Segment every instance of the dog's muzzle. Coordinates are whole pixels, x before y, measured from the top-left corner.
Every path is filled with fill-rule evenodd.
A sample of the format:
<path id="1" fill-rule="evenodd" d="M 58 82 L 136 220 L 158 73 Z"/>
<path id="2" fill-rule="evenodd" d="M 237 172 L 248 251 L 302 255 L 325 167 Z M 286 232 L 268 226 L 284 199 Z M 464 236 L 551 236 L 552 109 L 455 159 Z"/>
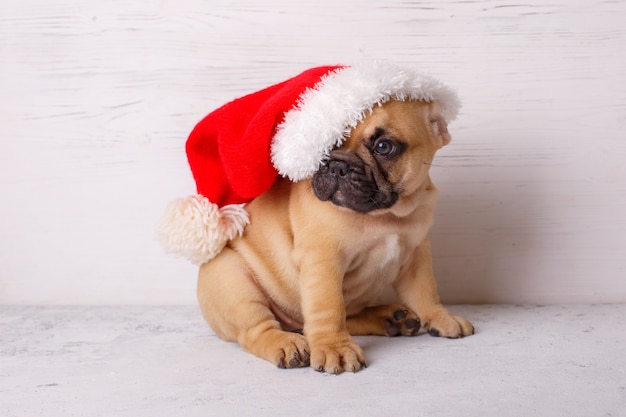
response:
<path id="1" fill-rule="evenodd" d="M 367 213 L 374 210 L 389 208 L 397 201 L 398 195 L 393 189 L 392 185 L 387 181 L 378 166 L 371 167 L 356 155 L 349 153 L 334 153 L 331 156 L 312 178 L 312 187 L 315 194 L 321 201 L 329 201 L 338 206 L 348 208 L 360 213 Z"/>

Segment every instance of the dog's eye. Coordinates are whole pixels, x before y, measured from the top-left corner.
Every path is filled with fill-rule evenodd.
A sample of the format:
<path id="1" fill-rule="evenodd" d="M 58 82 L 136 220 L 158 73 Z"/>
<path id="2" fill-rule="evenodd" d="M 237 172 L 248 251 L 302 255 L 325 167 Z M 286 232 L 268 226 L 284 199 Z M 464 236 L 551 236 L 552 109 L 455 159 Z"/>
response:
<path id="1" fill-rule="evenodd" d="M 376 155 L 385 156 L 391 156 L 396 152 L 397 148 L 396 144 L 390 139 L 381 138 L 374 143 L 373 151 Z"/>

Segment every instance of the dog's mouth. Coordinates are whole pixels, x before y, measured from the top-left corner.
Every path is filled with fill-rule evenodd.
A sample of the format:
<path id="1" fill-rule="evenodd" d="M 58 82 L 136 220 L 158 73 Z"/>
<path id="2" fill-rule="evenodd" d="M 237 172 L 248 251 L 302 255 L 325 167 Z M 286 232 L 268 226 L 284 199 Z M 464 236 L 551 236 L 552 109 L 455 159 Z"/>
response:
<path id="1" fill-rule="evenodd" d="M 312 187 L 315 194 L 321 201 L 329 201 L 338 206 L 348 208 L 360 213 L 367 213 L 372 211 L 391 207 L 398 200 L 398 193 L 394 191 L 393 186 L 386 178 L 379 166 L 366 164 L 360 157 L 352 153 L 335 151 L 331 156 L 312 178 Z"/>

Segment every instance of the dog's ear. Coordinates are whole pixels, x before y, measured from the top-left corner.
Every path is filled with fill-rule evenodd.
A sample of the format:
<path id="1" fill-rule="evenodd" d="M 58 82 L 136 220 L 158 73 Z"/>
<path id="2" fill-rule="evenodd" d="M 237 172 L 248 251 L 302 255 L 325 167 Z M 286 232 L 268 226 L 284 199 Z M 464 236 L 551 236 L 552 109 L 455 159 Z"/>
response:
<path id="1" fill-rule="evenodd" d="M 433 137 L 441 147 L 445 146 L 451 141 L 451 137 L 448 131 L 447 127 L 447 123 L 441 113 L 439 105 L 436 103 L 431 103 L 428 122 L 431 133 Z"/>

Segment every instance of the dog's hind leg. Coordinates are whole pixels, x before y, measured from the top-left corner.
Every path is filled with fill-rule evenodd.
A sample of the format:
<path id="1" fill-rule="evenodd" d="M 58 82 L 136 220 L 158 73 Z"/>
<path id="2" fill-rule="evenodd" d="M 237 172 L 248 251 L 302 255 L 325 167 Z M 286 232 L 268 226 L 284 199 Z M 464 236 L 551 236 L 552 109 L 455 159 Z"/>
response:
<path id="1" fill-rule="evenodd" d="M 305 338 L 300 334 L 284 331 L 272 311 L 268 299 L 257 286 L 238 253 L 226 247 L 217 257 L 200 267 L 197 294 L 199 303 L 204 317 L 209 324 L 223 340 L 239 342 L 243 349 L 282 368 L 290 368 L 308 366 L 310 358 L 308 345 Z"/>
<path id="2" fill-rule="evenodd" d="M 417 334 L 420 328 L 420 321 L 416 314 L 402 305 L 397 304 L 368 307 L 354 315 L 347 317 L 346 323 L 349 333 L 354 336 L 361 335 L 377 335 L 394 337 L 397 336 L 412 336 Z"/>

